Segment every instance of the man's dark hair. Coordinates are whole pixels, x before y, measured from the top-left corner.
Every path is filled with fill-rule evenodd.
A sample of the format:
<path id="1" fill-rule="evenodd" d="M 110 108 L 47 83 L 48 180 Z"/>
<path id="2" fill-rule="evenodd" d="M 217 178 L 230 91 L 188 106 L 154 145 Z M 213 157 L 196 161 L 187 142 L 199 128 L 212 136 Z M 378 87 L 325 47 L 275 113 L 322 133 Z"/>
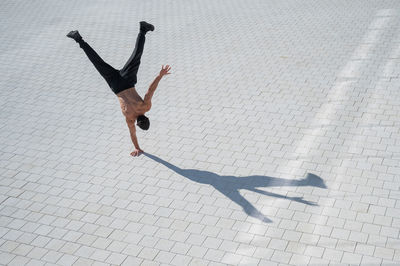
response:
<path id="1" fill-rule="evenodd" d="M 137 118 L 137 125 L 143 130 L 148 130 L 150 125 L 149 119 L 145 116 L 143 115 L 139 115 Z"/>

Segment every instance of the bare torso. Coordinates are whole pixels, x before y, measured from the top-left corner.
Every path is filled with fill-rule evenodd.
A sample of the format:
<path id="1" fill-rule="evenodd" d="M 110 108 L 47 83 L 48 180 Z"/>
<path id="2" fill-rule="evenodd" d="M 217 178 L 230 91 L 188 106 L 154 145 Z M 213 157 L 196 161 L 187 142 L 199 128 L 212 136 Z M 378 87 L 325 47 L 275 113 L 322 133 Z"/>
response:
<path id="1" fill-rule="evenodd" d="M 137 92 L 135 88 L 133 87 L 116 94 L 119 100 L 121 108 L 121 110 L 125 117 L 129 119 L 134 121 L 139 115 L 144 114 L 147 110 L 147 109 L 143 100 Z"/>

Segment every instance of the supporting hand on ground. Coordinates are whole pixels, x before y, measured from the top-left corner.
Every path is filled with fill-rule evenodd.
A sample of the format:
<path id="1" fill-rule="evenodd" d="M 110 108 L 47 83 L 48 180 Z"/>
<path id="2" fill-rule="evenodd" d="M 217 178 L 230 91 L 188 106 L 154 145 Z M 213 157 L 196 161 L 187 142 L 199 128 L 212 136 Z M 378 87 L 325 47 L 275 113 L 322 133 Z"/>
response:
<path id="1" fill-rule="evenodd" d="M 144 151 L 139 148 L 140 149 L 135 149 L 133 152 L 132 151 L 130 155 L 135 157 L 140 155 L 140 154 L 144 152 Z"/>

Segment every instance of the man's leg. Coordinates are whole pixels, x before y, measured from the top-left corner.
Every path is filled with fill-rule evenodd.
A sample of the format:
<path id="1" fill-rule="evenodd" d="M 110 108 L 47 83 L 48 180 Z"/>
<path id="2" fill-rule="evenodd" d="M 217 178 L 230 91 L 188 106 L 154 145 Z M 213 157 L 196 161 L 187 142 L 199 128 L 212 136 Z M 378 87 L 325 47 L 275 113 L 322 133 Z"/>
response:
<path id="1" fill-rule="evenodd" d="M 128 82 L 132 84 L 133 87 L 136 84 L 137 80 L 137 73 L 139 68 L 141 57 L 143 53 L 145 40 L 145 35 L 143 32 L 139 32 L 139 33 L 136 40 L 135 48 L 132 54 L 124 66 L 120 71 L 121 76 L 128 80 Z"/>
<path id="2" fill-rule="evenodd" d="M 121 76 L 127 80 L 133 86 L 136 84 L 137 80 L 137 73 L 139 68 L 141 57 L 143 53 L 145 41 L 145 35 L 149 30 L 152 31 L 154 30 L 154 26 L 150 24 L 145 22 L 141 22 L 140 25 L 140 31 L 137 37 L 134 51 L 124 66 L 120 71 Z"/>
<path id="3" fill-rule="evenodd" d="M 117 74 L 117 70 L 108 64 L 91 48 L 89 44 L 84 41 L 77 31 L 72 31 L 74 32 L 70 32 L 67 36 L 74 39 L 80 46 L 83 50 L 89 59 L 93 64 L 98 71 L 109 84 L 110 84 L 111 79 Z"/>
<path id="4" fill-rule="evenodd" d="M 117 73 L 117 70 L 105 62 L 103 60 L 85 41 L 83 41 L 79 43 L 79 44 L 95 67 L 107 82 Z"/>

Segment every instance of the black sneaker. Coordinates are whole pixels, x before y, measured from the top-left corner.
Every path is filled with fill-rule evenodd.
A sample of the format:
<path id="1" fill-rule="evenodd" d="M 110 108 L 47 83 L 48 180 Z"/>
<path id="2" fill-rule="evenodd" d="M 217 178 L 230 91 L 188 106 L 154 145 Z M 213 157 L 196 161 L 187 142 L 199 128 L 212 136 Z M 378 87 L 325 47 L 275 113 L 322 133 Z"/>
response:
<path id="1" fill-rule="evenodd" d="M 70 31 L 66 36 L 73 39 L 77 42 L 81 41 L 82 39 L 81 35 L 79 34 L 78 30 L 74 30 L 76 31 Z"/>
<path id="2" fill-rule="evenodd" d="M 148 31 L 154 31 L 155 27 L 151 24 L 148 23 L 144 21 L 141 21 L 140 24 L 140 31 L 144 32 L 145 34 Z"/>

